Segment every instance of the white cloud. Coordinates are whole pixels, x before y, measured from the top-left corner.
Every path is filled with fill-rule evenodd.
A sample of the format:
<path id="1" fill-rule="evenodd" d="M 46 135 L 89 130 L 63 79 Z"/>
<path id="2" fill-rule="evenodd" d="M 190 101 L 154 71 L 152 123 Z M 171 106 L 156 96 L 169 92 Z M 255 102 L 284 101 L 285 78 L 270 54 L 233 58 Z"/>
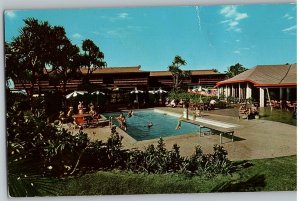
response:
<path id="1" fill-rule="evenodd" d="M 241 28 L 234 28 L 236 29 L 232 29 L 237 32 L 241 32 L 242 31 Z"/>
<path id="2" fill-rule="evenodd" d="M 97 31 L 92 31 L 91 33 L 95 35 L 99 35 L 101 34 Z"/>
<path id="3" fill-rule="evenodd" d="M 77 38 L 78 39 L 83 38 L 83 36 L 81 34 L 77 33 L 76 33 L 72 35 L 73 38 Z"/>
<path id="4" fill-rule="evenodd" d="M 227 23 L 233 21 L 231 20 L 223 20 L 225 21 L 221 21 L 221 23 Z"/>
<path id="5" fill-rule="evenodd" d="M 242 52 L 249 50 L 251 49 L 247 47 L 239 47 L 241 48 L 237 48 L 234 52 L 233 50 L 233 53 L 238 54 L 242 54 Z"/>
<path id="6" fill-rule="evenodd" d="M 236 13 L 235 21 L 236 20 L 238 21 L 246 18 L 248 18 L 248 14 L 246 13 Z"/>
<path id="7" fill-rule="evenodd" d="M 116 16 L 118 16 L 118 18 L 123 19 L 125 19 L 129 17 L 129 14 L 127 13 L 120 13 Z"/>
<path id="8" fill-rule="evenodd" d="M 226 17 L 230 17 L 235 15 L 237 11 L 236 10 L 237 6 L 224 6 L 222 10 L 221 8 L 220 14 L 224 15 Z"/>
<path id="9" fill-rule="evenodd" d="M 15 11 L 11 10 L 7 11 L 5 11 L 5 15 L 9 17 L 10 18 L 15 18 L 16 16 L 16 15 Z"/>
<path id="10" fill-rule="evenodd" d="M 230 27 L 234 27 L 238 25 L 240 23 L 236 21 L 233 21 L 228 24 Z"/>
<path id="11" fill-rule="evenodd" d="M 125 33 L 123 29 L 118 29 L 116 30 L 108 30 L 104 33 L 106 33 L 105 36 L 105 37 L 112 38 L 123 38 L 124 36 L 125 34 L 126 36 L 126 31 Z"/>
<path id="12" fill-rule="evenodd" d="M 236 42 L 240 42 L 239 38 L 238 40 L 237 38 Z"/>
<path id="13" fill-rule="evenodd" d="M 238 7 L 236 6 L 225 6 L 220 10 L 220 14 L 227 18 L 227 19 L 220 22 L 228 25 L 226 26 L 230 27 L 226 30 L 232 30 L 237 32 L 241 32 L 242 31 L 241 28 L 237 27 L 239 25 L 239 21 L 240 21 L 249 17 L 247 13 L 243 13 L 238 11 Z"/>
<path id="14" fill-rule="evenodd" d="M 294 17 L 287 13 L 282 17 L 285 18 L 289 20 L 294 19 Z"/>
<path id="15" fill-rule="evenodd" d="M 289 32 L 295 30 L 297 28 L 295 24 L 294 26 L 289 27 L 282 30 L 284 32 Z"/>

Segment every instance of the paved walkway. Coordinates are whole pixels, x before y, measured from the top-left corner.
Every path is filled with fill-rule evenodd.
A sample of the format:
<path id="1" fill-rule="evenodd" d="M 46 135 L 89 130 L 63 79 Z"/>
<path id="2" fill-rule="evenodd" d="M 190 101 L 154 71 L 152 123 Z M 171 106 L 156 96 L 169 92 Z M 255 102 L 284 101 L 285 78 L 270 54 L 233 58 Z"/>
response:
<path id="1" fill-rule="evenodd" d="M 223 137 L 223 141 L 222 145 L 228 152 L 229 159 L 233 160 L 256 159 L 268 158 L 292 155 L 295 155 L 297 151 L 296 140 L 297 131 L 296 130 L 296 126 L 265 120 L 239 120 L 237 116 L 231 115 L 226 116 L 213 114 L 208 112 L 204 112 L 204 116 L 201 118 L 220 121 L 227 123 L 236 124 L 240 126 L 234 129 L 235 141 L 231 142 L 231 137 Z M 180 146 L 180 151 L 182 156 L 189 156 L 193 154 L 196 146 L 201 146 L 201 147 L 205 153 L 212 153 L 214 144 L 219 144 L 219 135 L 205 135 L 200 137 L 199 134 L 188 134 L 184 135 L 163 138 L 168 150 L 170 150 L 175 143 Z M 123 131 L 119 129 L 116 130 L 124 137 L 123 142 L 124 148 L 134 148 L 143 149 L 151 144 L 157 145 L 158 139 L 139 141 L 134 140 Z M 110 134 L 110 127 L 102 127 L 104 128 L 86 129 L 83 131 L 88 133 L 91 139 L 106 140 Z M 158 108 L 166 111 L 181 114 L 183 110 L 182 108 Z"/>

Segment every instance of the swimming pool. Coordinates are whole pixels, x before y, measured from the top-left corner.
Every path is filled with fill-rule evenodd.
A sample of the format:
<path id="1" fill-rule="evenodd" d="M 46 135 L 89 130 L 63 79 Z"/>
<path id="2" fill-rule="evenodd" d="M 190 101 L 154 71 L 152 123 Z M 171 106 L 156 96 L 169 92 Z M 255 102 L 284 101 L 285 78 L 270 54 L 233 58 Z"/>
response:
<path id="1" fill-rule="evenodd" d="M 150 109 L 145 110 L 135 110 L 132 117 L 129 118 L 125 112 L 127 128 L 126 132 L 137 141 L 159 138 L 160 137 L 175 136 L 179 135 L 195 133 L 199 133 L 199 126 L 191 124 L 185 122 L 181 122 L 181 129 L 176 129 L 178 122 L 178 118 L 171 115 L 156 112 Z M 107 113 L 103 115 L 109 118 L 109 116 L 116 117 L 120 115 L 120 113 Z M 120 125 L 114 117 L 113 123 L 118 126 Z M 153 122 L 153 126 L 149 128 L 147 126 L 149 122 Z M 202 128 L 202 132 L 206 130 Z"/>

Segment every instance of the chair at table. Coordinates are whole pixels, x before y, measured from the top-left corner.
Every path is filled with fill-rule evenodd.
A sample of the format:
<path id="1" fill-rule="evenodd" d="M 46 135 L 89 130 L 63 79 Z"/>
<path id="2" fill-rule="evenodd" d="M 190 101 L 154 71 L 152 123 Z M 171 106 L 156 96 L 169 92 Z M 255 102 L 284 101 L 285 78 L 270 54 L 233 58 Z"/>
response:
<path id="1" fill-rule="evenodd" d="M 88 127 L 88 122 L 85 117 L 81 116 L 83 117 L 76 117 L 74 120 L 74 121 L 77 126 Z"/>

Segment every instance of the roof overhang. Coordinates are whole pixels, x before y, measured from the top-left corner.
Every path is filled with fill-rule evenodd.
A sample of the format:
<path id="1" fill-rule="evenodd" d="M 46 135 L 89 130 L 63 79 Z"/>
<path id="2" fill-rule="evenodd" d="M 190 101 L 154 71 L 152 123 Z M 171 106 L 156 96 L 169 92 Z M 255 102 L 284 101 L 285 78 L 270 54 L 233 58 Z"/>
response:
<path id="1" fill-rule="evenodd" d="M 297 83 L 281 83 L 277 84 L 271 83 L 259 83 L 252 81 L 254 80 L 245 79 L 247 80 L 242 80 L 226 81 L 219 82 L 215 85 L 218 87 L 223 85 L 239 83 L 245 83 L 249 82 L 253 84 L 256 87 L 296 87 L 297 85 Z"/>

